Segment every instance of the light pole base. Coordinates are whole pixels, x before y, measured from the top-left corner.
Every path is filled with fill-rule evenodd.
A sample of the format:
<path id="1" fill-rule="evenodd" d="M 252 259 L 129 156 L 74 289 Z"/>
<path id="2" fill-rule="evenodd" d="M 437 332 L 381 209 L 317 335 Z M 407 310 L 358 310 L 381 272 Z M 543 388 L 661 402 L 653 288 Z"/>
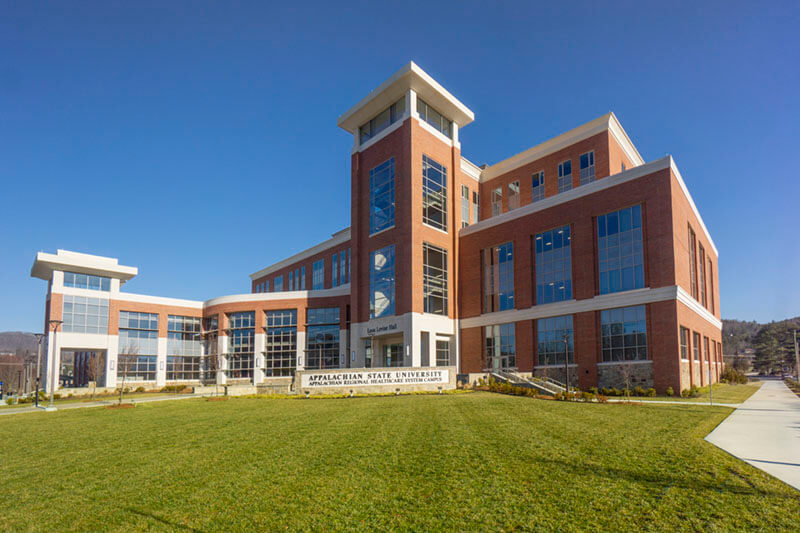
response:
<path id="1" fill-rule="evenodd" d="M 44 410 L 46 412 L 52 412 L 57 411 L 57 408 L 55 407 L 45 407 Z"/>

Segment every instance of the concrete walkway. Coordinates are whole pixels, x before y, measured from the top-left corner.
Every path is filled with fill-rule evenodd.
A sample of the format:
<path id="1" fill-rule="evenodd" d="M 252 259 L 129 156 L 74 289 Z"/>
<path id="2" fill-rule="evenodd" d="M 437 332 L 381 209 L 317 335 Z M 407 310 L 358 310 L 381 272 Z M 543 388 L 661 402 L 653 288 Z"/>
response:
<path id="1" fill-rule="evenodd" d="M 771 475 L 800 490 L 800 398 L 790 391 L 782 381 L 766 379 L 761 388 L 757 391 L 706 437 L 707 441 Z"/>
<path id="2" fill-rule="evenodd" d="M 60 404 L 55 402 L 56 411 L 84 408 L 107 406 L 116 404 L 118 400 L 109 400 L 111 399 L 85 402 L 72 402 Z M 123 403 L 130 403 L 137 404 L 163 401 L 180 400 L 209 396 L 205 394 L 180 394 L 182 395 L 167 396 L 148 398 L 134 398 L 130 400 L 124 398 Z M 43 408 L 50 404 L 46 401 L 42 401 L 39 408 L 32 405 L 30 406 L 16 408 L 12 407 L 0 409 L 0 416 L 18 414 L 37 412 L 45 412 Z"/>

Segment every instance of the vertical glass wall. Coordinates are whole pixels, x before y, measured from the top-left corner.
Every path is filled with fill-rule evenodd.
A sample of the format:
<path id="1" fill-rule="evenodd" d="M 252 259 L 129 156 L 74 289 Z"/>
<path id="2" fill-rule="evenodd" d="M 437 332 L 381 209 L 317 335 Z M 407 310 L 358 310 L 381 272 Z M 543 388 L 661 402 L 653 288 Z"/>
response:
<path id="1" fill-rule="evenodd" d="M 486 313 L 505 310 L 514 308 L 514 277 L 513 254 L 513 243 L 509 242 L 501 245 L 482 250 L 482 258 L 484 277 L 484 285 L 483 312 Z"/>
<path id="2" fill-rule="evenodd" d="M 572 299 L 571 282 L 571 242 L 570 227 L 568 225 L 537 234 L 534 236 L 535 248 L 536 298 L 537 304 L 542 304 Z"/>
<path id="3" fill-rule="evenodd" d="M 385 162 L 370 170 L 370 235 L 394 226 L 395 221 L 395 197 L 394 180 L 395 174 L 394 165 L 395 161 L 393 157 Z"/>
<path id="4" fill-rule="evenodd" d="M 307 309 L 306 344 L 306 369 L 341 368 L 339 339 L 340 333 L 340 311 L 338 307 Z"/>
<path id="5" fill-rule="evenodd" d="M 628 208 L 602 215 L 597 218 L 598 234 L 599 287 L 601 294 L 644 288 L 644 276 L 641 205 L 636 205 Z"/>
<path id="6" fill-rule="evenodd" d="M 370 253 L 370 318 L 376 318 L 395 314 L 395 245 L 390 245 Z"/>
<path id="7" fill-rule="evenodd" d="M 227 358 L 227 367 L 226 374 L 229 379 L 253 378 L 254 356 L 255 311 L 229 313 L 228 315 L 229 325 L 228 337 L 229 347 Z"/>
<path id="8" fill-rule="evenodd" d="M 266 323 L 265 338 L 265 373 L 266 377 L 287 376 L 294 375 L 296 364 L 297 338 L 297 309 L 290 310 L 268 311 L 265 314 Z"/>

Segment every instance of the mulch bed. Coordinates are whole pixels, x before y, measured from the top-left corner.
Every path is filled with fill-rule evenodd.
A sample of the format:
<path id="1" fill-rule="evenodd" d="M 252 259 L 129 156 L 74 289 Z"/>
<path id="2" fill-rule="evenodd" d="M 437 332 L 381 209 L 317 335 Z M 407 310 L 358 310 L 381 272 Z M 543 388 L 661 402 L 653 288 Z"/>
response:
<path id="1" fill-rule="evenodd" d="M 122 404 L 119 404 L 109 405 L 104 408 L 108 409 L 121 409 L 134 408 L 135 406 L 134 404 L 130 403 L 126 403 Z"/>

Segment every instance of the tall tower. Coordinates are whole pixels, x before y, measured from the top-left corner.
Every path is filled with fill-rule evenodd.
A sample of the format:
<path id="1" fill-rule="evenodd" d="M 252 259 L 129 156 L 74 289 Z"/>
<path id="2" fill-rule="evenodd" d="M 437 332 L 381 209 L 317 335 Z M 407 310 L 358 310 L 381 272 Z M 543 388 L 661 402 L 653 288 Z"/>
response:
<path id="1" fill-rule="evenodd" d="M 412 61 L 339 118 L 338 125 L 355 136 L 351 159 L 351 231 L 352 261 L 351 296 L 351 348 L 355 353 L 355 366 L 379 367 L 392 366 L 417 367 L 458 364 L 458 321 L 457 282 L 458 232 L 462 224 L 462 195 L 478 191 L 478 180 L 463 172 L 458 130 L 474 120 L 472 112 Z"/>

